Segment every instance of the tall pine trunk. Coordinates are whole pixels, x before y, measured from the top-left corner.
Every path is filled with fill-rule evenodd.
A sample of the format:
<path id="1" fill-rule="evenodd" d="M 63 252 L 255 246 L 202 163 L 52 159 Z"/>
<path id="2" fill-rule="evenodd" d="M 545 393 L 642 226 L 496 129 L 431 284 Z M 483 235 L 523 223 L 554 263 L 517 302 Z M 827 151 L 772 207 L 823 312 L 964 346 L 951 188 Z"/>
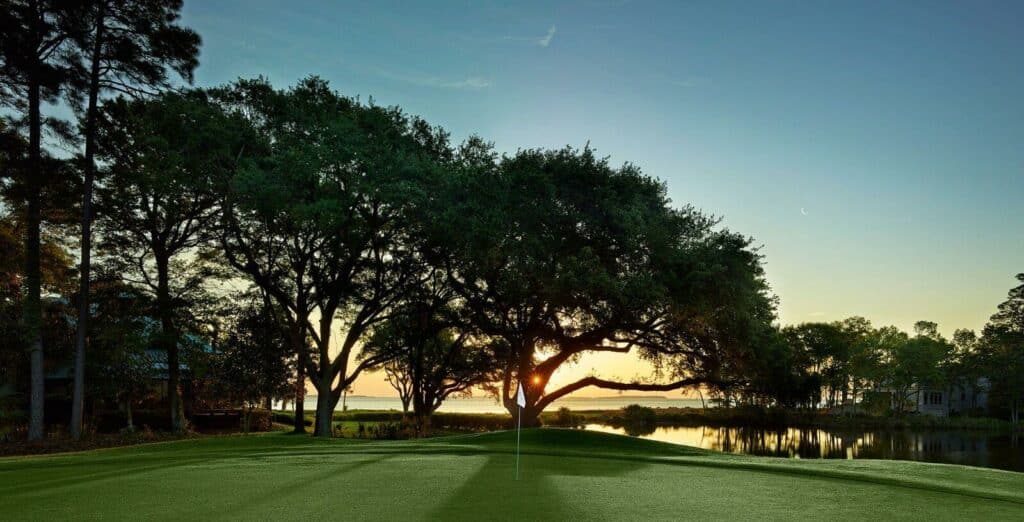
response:
<path id="1" fill-rule="evenodd" d="M 158 250 L 155 255 L 158 274 L 157 306 L 162 330 L 160 338 L 167 352 L 168 376 L 168 391 L 172 432 L 179 434 L 184 433 L 184 420 L 182 408 L 180 390 L 180 367 L 179 358 L 178 335 L 174 325 L 173 314 L 169 285 L 169 259 L 167 255 Z"/>
<path id="2" fill-rule="evenodd" d="M 81 437 L 84 403 L 84 393 L 86 346 L 89 316 L 89 296 L 90 290 L 92 201 L 95 172 L 94 160 L 96 145 L 96 125 L 100 72 L 99 72 L 105 26 L 106 2 L 100 2 L 98 7 L 94 45 L 91 63 L 85 133 L 84 181 L 82 199 L 80 259 L 80 281 L 78 314 L 76 332 L 73 393 L 70 429 L 72 438 L 77 441 Z"/>
<path id="3" fill-rule="evenodd" d="M 41 210 L 41 179 L 42 175 L 41 152 L 40 85 L 33 74 L 28 88 L 29 108 L 29 151 L 30 159 L 27 180 L 27 208 L 25 242 L 25 279 L 26 293 L 23 311 L 23 321 L 30 362 L 30 402 L 28 439 L 32 441 L 42 440 L 44 433 L 44 412 L 45 390 L 44 357 L 41 335 L 42 308 L 41 297 L 40 246 Z"/>

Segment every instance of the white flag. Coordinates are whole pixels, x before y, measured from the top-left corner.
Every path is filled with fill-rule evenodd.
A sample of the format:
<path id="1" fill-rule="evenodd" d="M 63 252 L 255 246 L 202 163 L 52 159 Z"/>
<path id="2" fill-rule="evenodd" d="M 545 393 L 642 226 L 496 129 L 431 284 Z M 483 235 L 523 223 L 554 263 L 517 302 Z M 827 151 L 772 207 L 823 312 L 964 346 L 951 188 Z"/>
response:
<path id="1" fill-rule="evenodd" d="M 516 402 L 519 407 L 526 407 L 526 400 L 523 389 L 522 383 L 520 383 L 517 394 L 517 398 Z"/>

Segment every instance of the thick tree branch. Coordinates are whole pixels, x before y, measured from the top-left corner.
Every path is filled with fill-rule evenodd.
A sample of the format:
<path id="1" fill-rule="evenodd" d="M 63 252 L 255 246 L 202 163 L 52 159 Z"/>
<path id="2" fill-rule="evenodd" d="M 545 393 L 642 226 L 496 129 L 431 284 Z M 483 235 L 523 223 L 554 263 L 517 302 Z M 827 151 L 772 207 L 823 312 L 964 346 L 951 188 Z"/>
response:
<path id="1" fill-rule="evenodd" d="M 607 380 L 592 376 L 584 378 L 545 395 L 536 402 L 539 411 L 556 400 L 576 391 L 589 386 L 620 391 L 670 391 L 698 385 L 714 385 L 723 386 L 731 383 L 717 379 L 705 377 L 688 378 L 662 384 L 654 384 L 635 382 L 620 382 Z"/>

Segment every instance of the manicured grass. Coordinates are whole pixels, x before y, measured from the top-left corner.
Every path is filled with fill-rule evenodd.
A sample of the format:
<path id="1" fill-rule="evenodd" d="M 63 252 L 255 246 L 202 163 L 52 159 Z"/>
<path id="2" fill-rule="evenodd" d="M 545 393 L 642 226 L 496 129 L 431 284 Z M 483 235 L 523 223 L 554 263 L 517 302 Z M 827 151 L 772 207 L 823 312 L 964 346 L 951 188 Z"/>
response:
<path id="1" fill-rule="evenodd" d="M 131 519 L 364 519 L 368 520 L 533 519 L 677 520 L 700 518 L 731 519 L 1024 520 L 1024 474 L 960 466 L 891 461 L 807 461 L 737 456 L 619 436 L 569 430 L 524 430 L 520 481 L 513 481 L 515 432 L 464 435 L 417 441 L 372 442 L 347 439 L 321 440 L 281 434 L 209 438 L 61 455 L 0 459 L 0 518 L 6 520 Z"/>

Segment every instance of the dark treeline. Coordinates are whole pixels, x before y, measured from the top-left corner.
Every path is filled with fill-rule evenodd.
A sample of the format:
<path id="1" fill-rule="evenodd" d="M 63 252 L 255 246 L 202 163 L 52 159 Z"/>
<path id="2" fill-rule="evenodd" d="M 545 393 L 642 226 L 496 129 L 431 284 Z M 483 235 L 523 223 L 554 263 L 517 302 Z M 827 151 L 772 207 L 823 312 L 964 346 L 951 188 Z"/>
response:
<path id="1" fill-rule="evenodd" d="M 837 409 L 847 413 L 900 414 L 913 410 L 920 401 L 928 405 L 927 390 L 936 390 L 947 398 L 932 397 L 941 414 L 984 415 L 1000 416 L 1018 423 L 1024 382 L 1024 360 L 1021 353 L 1024 310 L 1024 288 L 1023 284 L 1014 288 L 980 335 L 972 330 L 959 329 L 950 340 L 941 335 L 935 322 L 917 321 L 911 334 L 891 326 L 875 328 L 865 319 L 857 317 L 830 323 L 808 323 L 782 328 L 777 335 L 778 347 L 767 349 L 771 359 L 761 368 L 767 372 L 756 377 L 736 394 L 735 401 L 759 405 Z M 725 399 L 732 399 L 728 390 L 723 390 Z M 962 398 L 953 407 L 955 396 Z M 1024 273 L 1016 277 L 1024 283 Z"/>
<path id="2" fill-rule="evenodd" d="M 446 131 L 393 107 L 381 107 L 339 94 L 315 76 L 283 90 L 257 78 L 209 89 L 170 88 L 170 78 L 192 79 L 199 37 L 176 24 L 181 2 L 75 2 L 19 0 L 2 2 L 3 48 L 0 71 L 3 213 L 0 217 L 0 352 L 4 415 L 26 426 L 29 440 L 43 437 L 44 422 L 67 426 L 74 438 L 106 408 L 121 411 L 129 428 L 138 407 L 159 404 L 172 431 L 184 431 L 190 407 L 268 406 L 271 399 L 295 400 L 294 429 L 305 431 L 303 400 L 307 381 L 317 390 L 315 434 L 330 436 L 332 414 L 345 391 L 365 372 L 385 371 L 422 432 L 429 431 L 431 415 L 446 398 L 483 388 L 516 414 L 516 386 L 525 383 L 524 425 L 534 425 L 548 404 L 583 387 L 626 390 L 702 389 L 726 401 L 790 407 L 836 406 L 883 390 L 904 400 L 914 387 L 988 378 L 1002 412 L 1016 419 L 1024 390 L 1024 287 L 1017 287 L 980 337 L 963 331 L 947 342 L 926 322 L 911 336 L 891 328 L 874 329 L 863 319 L 780 328 L 775 323 L 775 306 L 753 241 L 691 207 L 671 205 L 664 184 L 629 164 L 614 166 L 590 149 L 524 150 L 503 156 L 479 136 L 454 144 Z M 655 375 L 625 383 L 591 376 L 556 388 L 548 385 L 556 369 L 599 351 L 641 357 L 655 366 Z M 43 110 L 61 101 L 74 110 L 75 122 L 59 121 Z M 69 403 L 56 418 L 46 404 Z"/>

